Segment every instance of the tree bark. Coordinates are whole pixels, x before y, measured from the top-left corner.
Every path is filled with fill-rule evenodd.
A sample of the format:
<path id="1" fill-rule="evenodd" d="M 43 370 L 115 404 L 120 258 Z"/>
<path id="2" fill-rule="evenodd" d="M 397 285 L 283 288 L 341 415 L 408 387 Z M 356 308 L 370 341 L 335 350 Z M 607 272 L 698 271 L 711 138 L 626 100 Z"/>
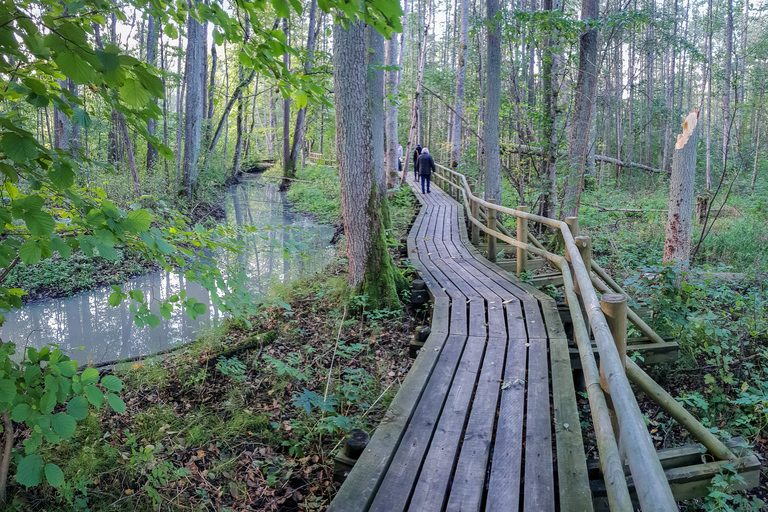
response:
<path id="1" fill-rule="evenodd" d="M 458 54 L 458 63 L 456 81 L 455 100 L 454 105 L 455 115 L 462 116 L 465 91 L 465 81 L 468 41 L 468 36 L 469 0 L 461 0 L 461 15 L 460 46 Z M 460 159 L 462 130 L 461 129 L 462 124 L 456 119 L 453 124 L 451 138 L 451 168 L 457 168 Z"/>
<path id="2" fill-rule="evenodd" d="M 393 33 L 387 44 L 387 64 L 390 69 L 387 73 L 387 95 L 385 112 L 386 147 L 385 170 L 388 188 L 393 188 L 397 178 L 398 172 L 398 168 L 397 149 L 399 140 L 398 131 L 398 77 L 399 69 L 391 69 L 396 66 L 399 66 L 398 57 L 398 47 L 397 34 Z"/>
<path id="3" fill-rule="evenodd" d="M 588 162 L 590 134 L 592 129 L 594 110 L 594 101 L 597 83 L 597 54 L 598 28 L 590 28 L 581 36 L 580 45 L 579 66 L 577 84 L 575 92 L 575 104 L 568 137 L 568 172 L 562 213 L 561 218 L 577 216 L 585 169 L 594 167 L 594 160 Z M 598 19 L 599 14 L 599 0 L 582 0 L 582 8 L 581 19 L 585 21 Z"/>
<path id="4" fill-rule="evenodd" d="M 732 0 L 726 0 L 727 9 L 725 31 L 725 57 L 723 79 L 722 114 L 723 114 L 722 125 L 723 129 L 722 152 L 722 166 L 724 173 L 727 164 L 728 150 L 730 142 L 731 122 L 731 77 L 732 63 L 733 41 L 733 9 Z"/>
<path id="5" fill-rule="evenodd" d="M 485 186 L 484 193 L 485 199 L 494 199 L 497 204 L 501 204 L 501 173 L 499 127 L 499 122 L 501 83 L 501 28 L 496 18 L 499 8 L 499 0 L 486 0 L 487 39 L 486 78 L 486 97 L 484 115 L 484 127 L 483 136 L 485 149 L 484 158 Z"/>
<path id="6" fill-rule="evenodd" d="M 283 123 L 282 130 L 283 134 L 282 141 L 282 159 L 284 176 L 289 176 L 288 168 L 290 156 L 290 121 L 291 99 L 289 97 L 283 99 Z M 287 40 L 289 39 L 288 19 L 283 17 L 283 31 Z M 283 56 L 283 62 L 288 70 L 290 67 L 290 56 L 288 52 L 285 52 Z"/>
<path id="7" fill-rule="evenodd" d="M 122 113 L 119 113 L 118 121 L 120 130 L 125 143 L 125 148 L 136 195 L 137 197 L 141 196 L 141 190 L 139 177 L 132 145 L 130 140 L 126 122 Z"/>
<path id="8" fill-rule="evenodd" d="M 185 70 L 186 92 L 185 107 L 184 136 L 183 185 L 187 198 L 191 199 L 197 187 L 202 130 L 202 125 L 204 114 L 203 106 L 205 97 L 203 79 L 203 64 L 205 49 L 203 38 L 203 27 L 190 15 L 187 24 L 187 44 Z"/>
<path id="9" fill-rule="evenodd" d="M 663 262 L 668 263 L 673 263 L 680 269 L 688 269 L 691 248 L 695 174 L 698 133 L 697 125 L 698 119 L 698 112 L 694 109 L 688 116 L 684 124 L 682 133 L 678 135 L 673 156 L 669 198 L 668 215 L 665 232 L 665 240 Z"/>
<path id="10" fill-rule="evenodd" d="M 211 141 L 212 123 L 214 112 L 215 81 L 218 58 L 215 41 L 212 41 L 211 48 L 211 60 L 210 75 L 207 87 L 207 102 L 206 127 L 205 139 L 206 143 Z"/>
<path id="11" fill-rule="evenodd" d="M 556 153 L 558 141 L 557 134 L 557 110 L 559 91 L 558 77 L 559 73 L 559 59 L 555 48 L 559 43 L 559 32 L 555 31 L 549 37 L 546 43 L 542 60 L 542 71 L 544 114 L 543 134 L 546 146 L 543 155 L 543 173 L 547 181 L 545 187 L 544 194 L 543 211 L 545 215 L 555 219 L 557 198 L 556 185 Z M 549 11 L 559 11 L 562 7 L 562 0 L 543 0 L 542 9 Z"/>
<path id="12" fill-rule="evenodd" d="M 147 27 L 147 63 L 153 67 L 156 65 L 157 46 L 157 35 L 156 24 L 154 16 L 149 15 Z M 151 171 L 158 157 L 158 151 L 151 142 L 147 142 L 147 171 Z M 154 136 L 156 131 L 157 123 L 156 119 L 150 118 L 147 124 L 147 129 L 150 135 Z M 156 102 L 155 97 L 151 101 Z"/>
<path id="13" fill-rule="evenodd" d="M 367 294 L 370 307 L 377 308 L 399 304 L 395 282 L 396 269 L 388 252 L 381 220 L 381 206 L 374 179 L 373 150 L 371 126 L 368 103 L 365 24 L 361 21 L 350 21 L 347 30 L 339 23 L 333 26 L 333 60 L 337 139 L 337 152 L 341 190 L 342 213 L 347 244 L 348 282 L 353 290 Z"/>
<path id="14" fill-rule="evenodd" d="M 307 107 L 305 106 L 297 111 L 295 130 L 285 175 L 286 177 L 295 177 L 296 163 L 298 160 L 304 138 L 304 126 Z M 306 48 L 307 55 L 307 59 L 304 65 L 304 73 L 307 74 L 311 71 L 313 63 L 315 42 L 317 33 L 315 28 L 316 22 L 317 0 L 311 0 L 308 32 Z M 280 186 L 286 188 L 291 181 L 286 181 Z"/>
<path id="15" fill-rule="evenodd" d="M 391 224 L 386 196 L 387 190 L 387 182 L 384 163 L 384 110 L 383 105 L 384 79 L 382 67 L 384 63 L 384 38 L 374 27 L 366 26 L 367 46 L 367 65 L 369 77 L 368 86 L 369 107 L 371 118 L 371 128 L 373 148 L 372 157 L 373 155 L 374 175 L 376 190 L 384 213 L 382 223 L 385 229 L 391 229 Z"/>
<path id="16" fill-rule="evenodd" d="M 244 112 L 243 89 L 239 88 L 236 92 L 236 96 L 238 105 L 236 124 L 237 135 L 236 136 L 235 151 L 233 163 L 233 174 L 236 175 L 240 172 L 240 168 L 242 159 Z M 247 43 L 250 37 L 250 22 L 248 14 L 244 13 L 244 43 Z M 245 71 L 241 62 L 238 65 L 238 78 L 242 84 L 245 78 Z M 254 113 L 255 111 L 255 103 L 254 105 Z"/>

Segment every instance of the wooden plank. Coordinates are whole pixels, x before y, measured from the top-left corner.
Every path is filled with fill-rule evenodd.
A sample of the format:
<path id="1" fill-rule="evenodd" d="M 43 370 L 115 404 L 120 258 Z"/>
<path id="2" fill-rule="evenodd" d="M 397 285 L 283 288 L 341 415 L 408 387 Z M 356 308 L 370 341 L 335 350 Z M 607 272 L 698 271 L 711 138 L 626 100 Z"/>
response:
<path id="1" fill-rule="evenodd" d="M 550 370 L 552 381 L 552 392 L 554 419 L 555 442 L 557 459 L 557 472 L 559 503 L 558 509 L 564 512 L 589 512 L 593 508 L 582 435 L 571 366 L 568 349 L 568 339 L 563 338 L 550 338 Z"/>
<path id="2" fill-rule="evenodd" d="M 535 276 L 531 277 L 531 281 L 534 286 L 541 287 L 545 287 L 550 285 L 555 286 L 563 286 L 563 278 L 562 274 L 556 273 L 558 274 L 547 274 Z"/>
<path id="3" fill-rule="evenodd" d="M 465 260 L 451 260 L 449 265 L 457 273 L 461 273 L 464 280 L 480 297 L 484 298 L 487 311 L 487 328 L 489 337 L 507 337 L 507 331 L 502 298 L 495 293 L 489 288 L 472 273 L 467 270 L 467 266 Z M 470 316 L 470 323 L 473 321 Z"/>
<path id="4" fill-rule="evenodd" d="M 436 429 L 409 506 L 409 510 L 424 512 L 441 511 L 447 498 L 447 492 L 452 475 L 472 397 L 475 389 L 475 381 L 483 356 L 486 339 L 469 337 L 467 341 L 466 347 L 451 387 L 450 392 Z"/>
<path id="5" fill-rule="evenodd" d="M 504 356 L 506 348 L 506 338 L 490 338 L 488 342 L 482 368 L 455 473 L 446 510 L 455 511 L 479 512 L 481 510 L 488 463 L 501 384 Z"/>
<path id="6" fill-rule="evenodd" d="M 486 507 L 487 511 L 507 510 L 511 512 L 518 510 L 520 501 L 523 444 L 523 425 L 526 383 L 527 347 L 528 341 L 524 338 L 510 338 L 508 342 L 506 361 L 502 387 L 507 386 L 501 393 L 498 422 L 492 460 Z"/>
<path id="7" fill-rule="evenodd" d="M 546 339 L 547 335 L 545 324 L 539 306 L 539 302 L 532 297 L 522 300 L 527 330 L 529 339 Z"/>
<path id="8" fill-rule="evenodd" d="M 442 355 L 447 337 L 445 334 L 432 332 L 426 341 L 420 356 L 415 360 L 402 385 L 373 435 L 368 445 L 328 508 L 328 512 L 359 512 L 366 509 L 373 498 L 398 446 L 415 409 L 438 360 Z"/>
<path id="9" fill-rule="evenodd" d="M 554 485 L 552 457 L 552 424 L 550 411 L 548 368 L 546 339 L 529 339 L 528 382 L 526 412 L 525 472 L 523 498 L 525 510 L 546 511 L 554 511 Z"/>
<path id="10" fill-rule="evenodd" d="M 411 490 L 415 484 L 423 459 L 447 396 L 449 387 L 464 347 L 466 338 L 457 336 L 448 336 L 441 356 L 437 362 L 416 409 L 393 458 L 390 466 L 377 491 L 370 508 L 370 512 L 392 512 L 405 510 Z M 428 350 L 426 344 L 422 354 Z"/>
<path id="11" fill-rule="evenodd" d="M 432 260 L 423 260 L 422 262 L 438 282 L 451 299 L 449 331 L 451 334 L 466 335 L 468 331 L 467 326 L 468 325 L 467 318 L 466 296 L 457 289 L 444 275 L 436 266 Z"/>
<path id="12" fill-rule="evenodd" d="M 637 361 L 639 365 L 644 366 L 663 363 L 672 363 L 678 360 L 679 356 L 679 346 L 677 342 L 673 342 L 657 343 L 650 342 L 646 343 L 636 343 L 627 345 L 627 354 L 631 357 L 637 353 L 642 359 Z M 574 369 L 581 369 L 581 362 L 579 356 L 578 349 L 570 348 L 572 365 Z M 599 352 L 593 340 L 592 345 L 596 360 L 599 362 Z"/>
<path id="13" fill-rule="evenodd" d="M 517 266 L 517 259 L 499 259 L 496 263 L 500 268 L 508 272 L 516 272 Z M 544 267 L 546 263 L 544 260 L 538 258 L 536 259 L 531 259 L 527 260 L 527 270 L 538 270 Z"/>

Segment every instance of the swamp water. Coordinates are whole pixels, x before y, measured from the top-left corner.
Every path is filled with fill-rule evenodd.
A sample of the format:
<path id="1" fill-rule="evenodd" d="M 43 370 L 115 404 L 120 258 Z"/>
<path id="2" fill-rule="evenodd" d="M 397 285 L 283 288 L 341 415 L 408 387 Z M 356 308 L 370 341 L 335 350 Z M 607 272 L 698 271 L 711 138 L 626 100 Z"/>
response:
<path id="1" fill-rule="evenodd" d="M 27 304 L 21 309 L 5 313 L 6 321 L 0 330 L 2 340 L 16 343 L 18 353 L 26 346 L 39 348 L 54 342 L 68 355 L 82 364 L 91 361 L 95 363 L 150 354 L 193 340 L 202 325 L 216 325 L 222 315 L 218 310 L 209 306 L 207 313 L 193 320 L 181 310 L 174 310 L 172 317 L 156 328 L 136 326 L 129 308 L 132 302 L 129 298 L 117 307 L 108 306 L 108 298 L 113 289 L 107 286 L 70 297 Z M 249 277 L 248 288 L 256 295 L 266 292 L 272 281 L 286 282 L 322 271 L 332 257 L 333 249 L 329 242 L 335 231 L 333 227 L 319 224 L 308 217 L 291 211 L 284 194 L 278 191 L 277 181 L 269 182 L 259 175 L 244 176 L 242 183 L 228 188 L 225 197 L 226 222 L 272 229 L 262 230 L 244 236 L 245 247 L 242 255 L 230 254 L 229 259 L 237 258 L 241 267 Z M 209 292 L 197 284 L 186 281 L 183 276 L 159 271 L 129 280 L 122 285 L 123 291 L 141 290 L 153 303 L 152 311 L 159 316 L 157 303 L 185 288 L 189 296 L 209 304 Z M 284 257 L 285 249 L 290 250 L 290 257 Z M 298 246 L 302 248 L 301 254 L 294 249 Z"/>

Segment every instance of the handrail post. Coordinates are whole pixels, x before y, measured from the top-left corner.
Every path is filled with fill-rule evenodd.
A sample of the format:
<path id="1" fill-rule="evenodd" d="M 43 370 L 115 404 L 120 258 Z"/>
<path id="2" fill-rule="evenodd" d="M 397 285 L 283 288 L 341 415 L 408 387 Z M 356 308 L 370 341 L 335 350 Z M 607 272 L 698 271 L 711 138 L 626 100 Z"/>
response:
<path id="1" fill-rule="evenodd" d="M 626 373 L 627 331 L 627 297 L 622 294 L 610 293 L 602 294 L 601 301 L 601 309 L 604 315 L 612 336 L 624 370 Z M 622 451 L 619 425 L 611 397 L 604 371 L 603 365 L 601 360 L 600 367 L 600 385 L 605 393 L 610 417 L 614 432 L 620 452 Z"/>
<path id="2" fill-rule="evenodd" d="M 471 226 L 471 240 L 473 244 L 478 245 L 480 242 L 480 235 L 479 228 L 476 224 L 472 223 Z M 471 214 L 474 219 L 479 221 L 479 202 L 470 199 L 470 206 Z M 470 191 L 473 196 L 475 196 L 476 188 L 475 184 L 470 184 Z"/>
<path id="3" fill-rule="evenodd" d="M 566 217 L 565 221 L 573 237 L 575 238 L 578 236 L 579 228 L 579 224 L 578 217 Z"/>
<path id="4" fill-rule="evenodd" d="M 586 268 L 588 276 L 591 276 L 591 256 L 592 250 L 591 237 L 587 236 L 577 236 L 574 240 Z M 577 294 L 581 296 L 581 291 L 578 280 L 575 280 L 574 287 Z"/>
<path id="5" fill-rule="evenodd" d="M 517 240 L 522 243 L 527 244 L 528 242 L 528 224 L 526 219 L 517 216 Z M 517 247 L 517 276 L 520 277 L 525 270 L 526 272 L 528 251 L 522 247 Z M 523 205 L 518 205 L 517 210 L 524 212 L 528 212 L 528 207 Z"/>
<path id="6" fill-rule="evenodd" d="M 490 233 L 486 233 L 488 256 L 488 260 L 492 262 L 496 262 L 496 237 Z M 496 210 L 489 207 L 487 210 L 487 226 L 490 231 L 496 231 Z M 495 204 L 495 199 L 486 199 L 487 202 Z"/>

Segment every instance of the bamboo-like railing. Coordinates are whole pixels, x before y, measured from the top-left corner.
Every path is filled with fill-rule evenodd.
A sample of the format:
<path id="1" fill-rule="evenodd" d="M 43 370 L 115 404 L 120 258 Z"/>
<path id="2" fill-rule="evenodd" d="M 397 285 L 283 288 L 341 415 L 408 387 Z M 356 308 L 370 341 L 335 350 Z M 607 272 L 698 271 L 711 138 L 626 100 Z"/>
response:
<path id="1" fill-rule="evenodd" d="M 605 293 L 612 291 L 628 296 L 585 252 L 589 266 L 598 276 L 593 276 L 587 267 L 568 223 L 529 213 L 520 209 L 507 208 L 476 197 L 465 175 L 436 164 L 438 171 L 432 174 L 442 182 L 440 186 L 456 200 L 464 204 L 467 218 L 472 226 L 472 243 L 478 243 L 480 230 L 487 234 L 490 260 L 495 260 L 494 248 L 496 238 L 517 248 L 518 275 L 524 267 L 528 252 L 548 260 L 562 272 L 566 300 L 572 317 L 575 338 L 584 374 L 600 458 L 600 467 L 605 481 L 610 510 L 615 511 L 632 511 L 633 507 L 624 471 L 624 459 L 628 463 L 639 502 L 643 511 L 669 511 L 678 510 L 675 501 L 629 381 L 633 381 L 707 448 L 713 456 L 721 460 L 735 459 L 734 454 L 630 359 L 620 355 L 594 287 Z M 550 252 L 526 230 L 528 220 L 559 229 L 565 243 L 565 257 Z M 518 219 L 518 234 L 515 238 L 504 228 L 496 225 L 496 213 L 512 215 Z M 630 309 L 626 315 L 652 342 L 664 341 Z M 612 408 L 610 408 L 600 382 L 601 374 L 593 353 L 588 328 L 592 331 L 600 356 L 603 373 Z M 614 411 L 621 447 L 617 441 L 611 416 Z M 589 326 L 582 315 L 582 304 L 586 310 Z M 480 219 L 484 209 L 486 224 Z"/>

